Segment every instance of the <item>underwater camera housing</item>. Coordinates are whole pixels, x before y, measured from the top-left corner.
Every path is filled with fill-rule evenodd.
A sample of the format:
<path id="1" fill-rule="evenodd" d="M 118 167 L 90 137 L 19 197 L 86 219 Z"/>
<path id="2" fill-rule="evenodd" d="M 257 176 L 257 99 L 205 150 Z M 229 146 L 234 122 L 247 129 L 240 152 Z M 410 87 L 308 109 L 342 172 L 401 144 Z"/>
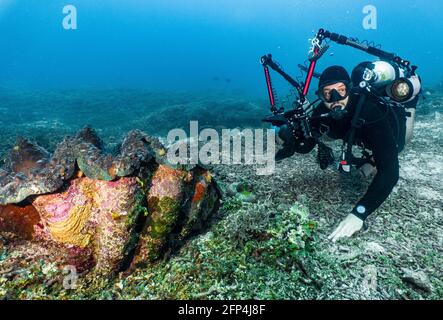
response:
<path id="1" fill-rule="evenodd" d="M 396 107 L 415 108 L 421 89 L 421 79 L 415 72 L 418 67 L 394 53 L 385 51 L 371 42 L 359 40 L 325 30 L 321 28 L 311 42 L 308 59 L 303 65 L 299 65 L 300 69 L 306 73 L 305 82 L 299 82 L 284 71 L 281 66 L 272 59 L 272 55 L 268 54 L 261 57 L 260 61 L 263 66 L 272 114 L 262 120 L 271 123 L 274 127 L 289 127 L 293 138 L 291 142 L 285 144 L 280 155 L 287 157 L 296 153 L 308 153 L 314 146 L 320 142 L 318 134 L 312 128 L 312 119 L 330 117 L 334 119 L 340 116 L 333 112 L 329 112 L 313 117 L 313 111 L 321 100 L 320 98 L 311 103 L 306 99 L 313 76 L 318 78 L 322 75 L 315 72 L 316 63 L 324 54 L 329 47 L 328 40 L 360 50 L 380 59 L 373 62 L 369 61 L 361 63 L 355 67 L 352 73 L 351 80 L 353 86 L 351 91 L 359 96 L 357 106 L 351 121 L 351 127 L 342 147 L 342 156 L 339 165 L 339 169 L 344 172 L 350 172 L 351 165 L 361 165 L 367 162 L 370 158 L 367 153 L 360 158 L 355 157 L 352 152 L 356 132 L 361 126 L 359 115 L 366 101 L 370 96 L 378 98 L 382 104 L 390 108 Z M 278 100 L 272 82 L 269 68 L 273 70 L 282 76 L 298 92 L 298 97 L 292 104 L 294 109 L 286 112 L 284 106 L 278 107 Z"/>
<path id="2" fill-rule="evenodd" d="M 415 72 L 415 68 L 406 69 L 398 65 L 394 62 L 381 60 L 373 62 L 363 62 L 356 66 L 352 72 L 351 81 L 352 79 L 353 86 L 359 86 L 361 81 L 366 81 L 380 96 L 387 96 L 399 103 L 407 103 L 415 99 L 415 97 L 421 92 L 421 81 L 419 76 Z"/>

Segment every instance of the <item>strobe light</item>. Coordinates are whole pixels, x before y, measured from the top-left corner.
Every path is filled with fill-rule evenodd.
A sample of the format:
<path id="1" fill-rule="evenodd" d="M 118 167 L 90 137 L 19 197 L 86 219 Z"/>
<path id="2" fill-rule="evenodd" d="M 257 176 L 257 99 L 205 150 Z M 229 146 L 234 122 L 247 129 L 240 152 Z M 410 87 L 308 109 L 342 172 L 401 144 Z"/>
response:
<path id="1" fill-rule="evenodd" d="M 386 91 L 387 95 L 397 102 L 404 103 L 408 102 L 414 99 L 419 93 L 421 89 L 421 83 L 419 78 L 416 74 L 408 78 L 403 77 L 395 80 L 389 85 L 386 87 Z"/>
<path id="2" fill-rule="evenodd" d="M 387 96 L 399 103 L 406 103 L 413 100 L 419 93 L 421 89 L 421 82 L 419 76 L 398 66 L 397 64 L 380 60 L 381 61 L 369 62 L 363 62 L 356 66 L 353 71 L 351 77 L 353 86 L 358 86 L 362 80 L 368 82 L 379 94 Z"/>

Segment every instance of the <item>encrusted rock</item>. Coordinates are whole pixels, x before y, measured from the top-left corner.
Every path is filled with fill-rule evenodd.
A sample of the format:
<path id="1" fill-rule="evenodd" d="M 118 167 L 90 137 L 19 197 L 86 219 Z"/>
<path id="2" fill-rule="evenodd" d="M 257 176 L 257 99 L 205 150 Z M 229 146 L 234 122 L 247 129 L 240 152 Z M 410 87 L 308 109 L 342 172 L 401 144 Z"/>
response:
<path id="1" fill-rule="evenodd" d="M 423 271 L 414 271 L 406 268 L 402 268 L 403 275 L 402 276 L 402 281 L 410 285 L 415 289 L 417 289 L 426 293 L 431 293 L 432 291 L 432 286 L 428 277 Z"/>

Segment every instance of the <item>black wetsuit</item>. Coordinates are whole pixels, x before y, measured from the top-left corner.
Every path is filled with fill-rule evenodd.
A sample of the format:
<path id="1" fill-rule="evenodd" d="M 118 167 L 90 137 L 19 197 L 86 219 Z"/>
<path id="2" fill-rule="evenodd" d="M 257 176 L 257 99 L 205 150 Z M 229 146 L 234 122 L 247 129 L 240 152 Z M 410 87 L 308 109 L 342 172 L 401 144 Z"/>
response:
<path id="1" fill-rule="evenodd" d="M 366 193 L 358 202 L 353 209 L 354 214 L 364 220 L 364 219 L 381 205 L 389 195 L 399 179 L 399 168 L 398 153 L 403 149 L 405 133 L 406 115 L 403 108 L 397 108 L 394 115 L 392 111 L 387 113 L 388 108 L 373 101 L 368 99 L 363 106 L 360 116 L 364 121 L 364 125 L 356 131 L 356 140 L 354 144 L 363 144 L 365 148 L 372 151 L 377 172 Z M 358 96 L 351 95 L 350 100 L 347 106 L 348 113 L 342 120 L 336 120 L 329 118 L 313 119 L 311 123 L 315 133 L 324 132 L 326 128 L 330 128 L 326 135 L 334 139 L 346 139 L 351 127 L 351 120 L 355 110 L 358 100 Z M 330 111 L 322 103 L 314 110 L 313 116 L 317 116 Z"/>

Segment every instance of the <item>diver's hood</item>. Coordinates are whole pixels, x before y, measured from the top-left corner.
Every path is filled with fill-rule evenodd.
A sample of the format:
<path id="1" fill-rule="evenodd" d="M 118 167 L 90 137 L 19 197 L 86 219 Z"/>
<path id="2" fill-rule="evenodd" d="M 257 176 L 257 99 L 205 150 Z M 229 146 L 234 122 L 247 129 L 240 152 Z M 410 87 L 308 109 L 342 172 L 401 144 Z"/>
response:
<path id="1" fill-rule="evenodd" d="M 321 75 L 319 81 L 318 87 L 319 93 L 325 86 L 341 82 L 348 86 L 350 84 L 351 80 L 351 79 L 346 69 L 341 66 L 332 66 L 327 68 L 326 68 Z"/>

